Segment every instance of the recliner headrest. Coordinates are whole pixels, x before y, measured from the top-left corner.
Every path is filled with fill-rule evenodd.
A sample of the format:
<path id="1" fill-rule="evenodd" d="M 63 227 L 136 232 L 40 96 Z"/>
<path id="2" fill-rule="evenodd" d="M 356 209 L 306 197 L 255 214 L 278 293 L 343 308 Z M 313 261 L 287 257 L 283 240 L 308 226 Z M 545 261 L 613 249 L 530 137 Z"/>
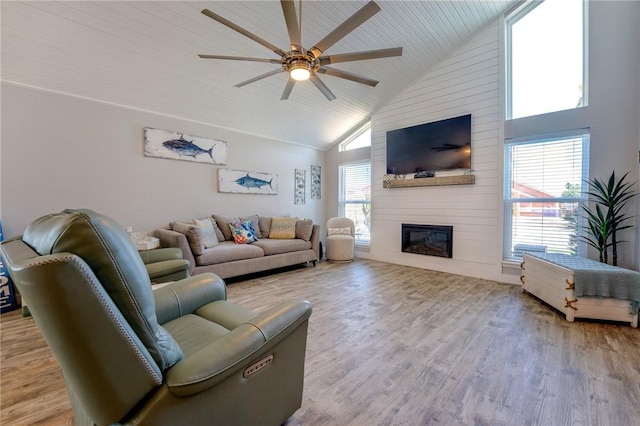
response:
<path id="1" fill-rule="evenodd" d="M 68 252 L 79 256 L 87 263 L 121 312 L 138 335 L 163 371 L 182 358 L 182 352 L 173 338 L 157 322 L 154 299 L 147 271 L 133 243 L 123 228 L 112 219 L 88 209 L 81 210 L 65 210 L 61 213 L 46 215 L 36 220 L 28 226 L 23 235 L 22 240 L 41 255 Z"/>

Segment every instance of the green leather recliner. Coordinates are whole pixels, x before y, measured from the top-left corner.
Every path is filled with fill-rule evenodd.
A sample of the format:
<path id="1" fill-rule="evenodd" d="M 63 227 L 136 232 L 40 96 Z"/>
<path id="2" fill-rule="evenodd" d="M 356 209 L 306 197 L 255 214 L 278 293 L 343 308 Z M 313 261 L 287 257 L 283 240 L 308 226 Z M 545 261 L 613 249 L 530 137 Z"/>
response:
<path id="1" fill-rule="evenodd" d="M 22 236 L 2 242 L 0 249 L 11 275 L 60 365 L 71 400 L 76 425 L 134 424 L 139 425 L 281 425 L 301 406 L 307 329 L 312 306 L 305 300 L 290 300 L 260 314 L 227 302 L 225 283 L 214 274 L 200 274 L 152 291 L 149 276 L 142 260 L 125 231 L 111 219 L 90 210 L 66 210 L 60 213 L 44 216 L 29 225 Z"/>

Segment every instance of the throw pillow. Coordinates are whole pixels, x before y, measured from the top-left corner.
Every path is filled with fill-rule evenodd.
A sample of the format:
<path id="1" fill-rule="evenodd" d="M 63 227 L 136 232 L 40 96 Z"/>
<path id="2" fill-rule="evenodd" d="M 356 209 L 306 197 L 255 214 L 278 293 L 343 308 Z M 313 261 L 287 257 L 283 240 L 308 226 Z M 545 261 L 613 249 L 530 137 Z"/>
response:
<path id="1" fill-rule="evenodd" d="M 269 234 L 269 239 L 294 239 L 296 235 L 296 227 L 297 217 L 273 217 L 271 222 L 271 226 Z"/>
<path id="2" fill-rule="evenodd" d="M 328 236 L 335 235 L 351 235 L 351 228 L 347 227 L 343 228 L 328 228 Z"/>
<path id="3" fill-rule="evenodd" d="M 214 226 L 214 230 L 219 242 L 221 242 L 225 241 L 225 239 L 224 235 L 218 225 L 213 215 L 209 218 L 211 220 Z"/>
<path id="4" fill-rule="evenodd" d="M 219 242 L 214 229 L 213 222 L 208 218 L 202 219 L 198 219 L 194 218 L 192 222 L 201 229 L 203 242 L 205 248 L 210 248 L 216 246 Z"/>
<path id="5" fill-rule="evenodd" d="M 305 219 L 296 221 L 295 232 L 295 237 L 306 241 L 310 240 L 313 228 L 313 223 L 311 219 Z"/>
<path id="6" fill-rule="evenodd" d="M 264 217 L 260 216 L 259 219 L 259 227 L 261 235 L 261 238 L 269 238 L 269 236 L 271 225 L 272 218 L 270 217 Z"/>
<path id="7" fill-rule="evenodd" d="M 229 228 L 232 233 L 234 241 L 238 244 L 248 244 L 254 242 L 258 240 L 254 229 L 251 221 L 244 221 L 239 223 L 229 224 Z"/>
<path id="8" fill-rule="evenodd" d="M 219 227 L 224 236 L 225 240 L 229 241 L 233 240 L 233 236 L 230 229 L 229 225 L 232 223 L 236 223 L 240 221 L 239 218 L 229 218 L 222 216 L 213 214 L 213 216 Z"/>
<path id="9" fill-rule="evenodd" d="M 201 229 L 197 226 L 193 224 L 184 223 L 178 222 L 173 222 L 170 224 L 173 231 L 179 232 L 185 235 L 189 244 L 190 248 L 194 255 L 199 256 L 203 254 L 204 248 L 204 242 L 202 237 L 202 233 Z"/>
<path id="10" fill-rule="evenodd" d="M 260 238 L 261 238 L 259 222 L 259 216 L 257 215 L 251 215 L 253 216 L 243 217 L 239 219 L 243 222 L 246 221 L 251 221 L 252 226 L 254 231 L 255 231 L 255 237 L 259 239 Z"/>

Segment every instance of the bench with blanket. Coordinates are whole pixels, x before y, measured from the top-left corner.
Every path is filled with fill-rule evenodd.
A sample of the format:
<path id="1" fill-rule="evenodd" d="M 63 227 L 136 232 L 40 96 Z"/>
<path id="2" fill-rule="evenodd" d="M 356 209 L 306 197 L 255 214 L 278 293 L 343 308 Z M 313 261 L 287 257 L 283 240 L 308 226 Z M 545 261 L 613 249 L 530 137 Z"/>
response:
<path id="1" fill-rule="evenodd" d="M 532 294 L 565 314 L 568 321 L 573 321 L 575 317 L 629 322 L 633 328 L 638 326 L 638 312 L 640 308 L 640 272 L 630 270 L 575 256 L 549 253 L 524 253 L 523 257 L 521 282 L 522 290 Z"/>

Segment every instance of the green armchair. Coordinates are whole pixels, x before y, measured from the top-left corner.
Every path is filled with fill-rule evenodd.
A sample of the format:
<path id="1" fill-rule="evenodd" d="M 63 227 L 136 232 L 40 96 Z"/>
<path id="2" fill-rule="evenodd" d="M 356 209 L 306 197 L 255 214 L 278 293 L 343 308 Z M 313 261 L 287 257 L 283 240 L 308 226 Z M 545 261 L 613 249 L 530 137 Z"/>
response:
<path id="1" fill-rule="evenodd" d="M 60 365 L 72 404 L 76 425 L 134 424 L 139 425 L 275 425 L 282 424 L 301 406 L 307 329 L 312 306 L 305 300 L 290 300 L 260 314 L 226 301 L 226 284 L 214 274 L 201 274 L 152 290 L 148 273 L 140 256 L 124 230 L 111 219 L 89 210 L 66 210 L 35 220 L 25 231 L 23 236 L 2 242 L 0 249 L 13 280 L 28 303 L 31 312 Z"/>

